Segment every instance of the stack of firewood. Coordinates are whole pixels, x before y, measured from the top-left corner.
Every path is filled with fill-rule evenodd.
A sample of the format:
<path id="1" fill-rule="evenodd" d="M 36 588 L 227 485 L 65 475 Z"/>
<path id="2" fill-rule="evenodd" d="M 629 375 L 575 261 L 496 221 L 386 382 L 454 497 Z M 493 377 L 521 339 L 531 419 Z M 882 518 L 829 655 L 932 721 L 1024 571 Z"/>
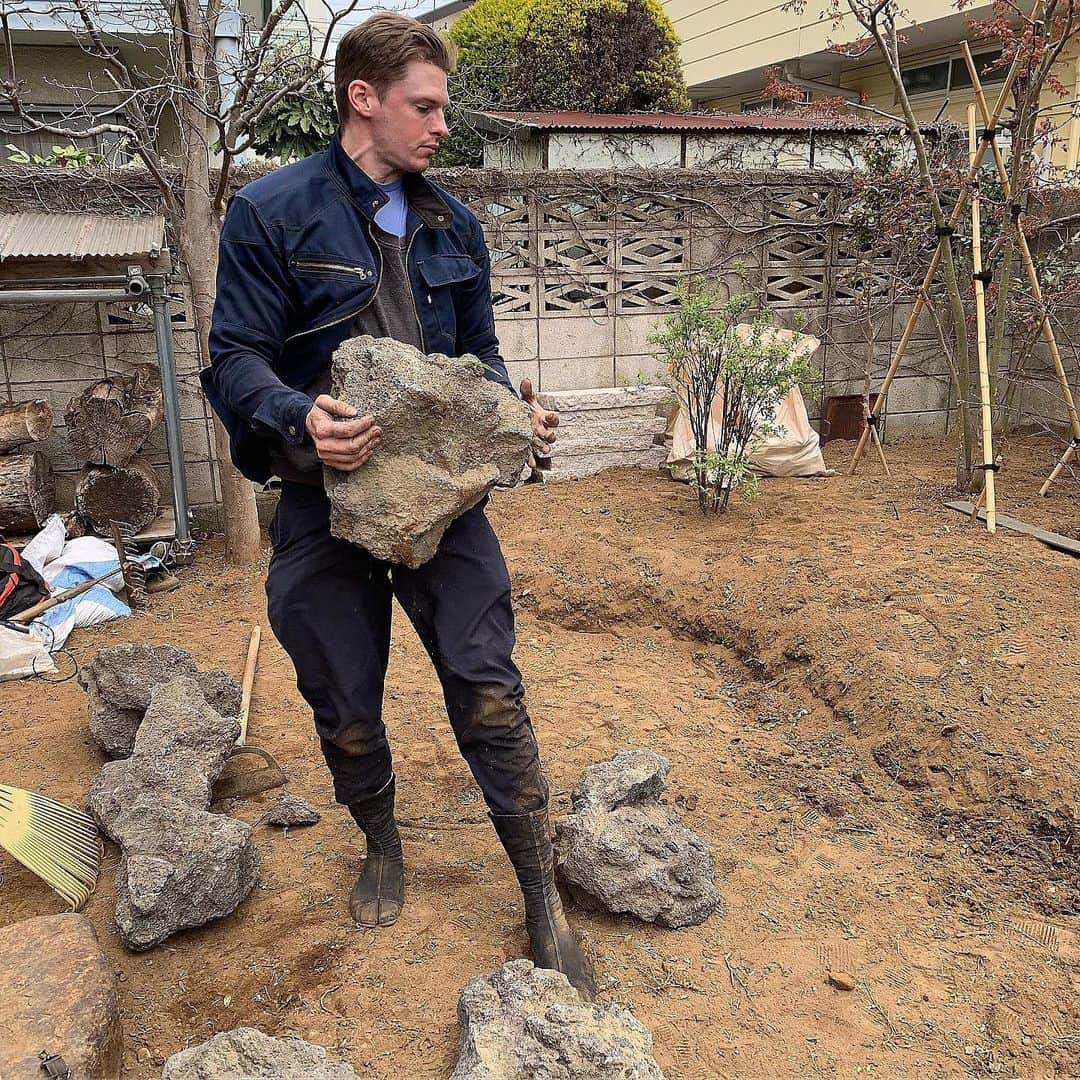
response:
<path id="1" fill-rule="evenodd" d="M 23 534 L 34 532 L 54 510 L 55 486 L 51 465 L 43 453 L 35 449 L 24 450 L 19 448 L 47 439 L 52 430 L 53 412 L 47 401 L 41 399 L 0 404 L 0 533 Z"/>
<path id="2" fill-rule="evenodd" d="M 153 364 L 137 365 L 132 373 L 99 380 L 71 399 L 64 414 L 71 448 L 75 458 L 85 464 L 74 492 L 75 511 L 88 528 L 104 536 L 110 536 L 110 524 L 114 521 L 129 525 L 137 532 L 146 527 L 158 515 L 161 496 L 154 470 L 147 460 L 137 455 L 163 416 L 163 401 L 159 371 Z"/>

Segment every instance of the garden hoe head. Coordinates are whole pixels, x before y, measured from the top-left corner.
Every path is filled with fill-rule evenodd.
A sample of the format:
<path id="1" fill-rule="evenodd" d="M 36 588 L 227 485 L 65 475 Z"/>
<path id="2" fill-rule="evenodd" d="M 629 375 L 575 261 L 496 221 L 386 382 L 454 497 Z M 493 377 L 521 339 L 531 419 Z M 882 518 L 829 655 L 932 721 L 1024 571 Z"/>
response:
<path id="1" fill-rule="evenodd" d="M 287 779 L 283 769 L 270 753 L 262 748 L 246 745 L 247 727 L 251 696 L 261 638 L 261 630 L 257 624 L 252 629 L 242 687 L 242 697 L 240 717 L 240 733 L 236 744 L 230 752 L 228 760 L 232 761 L 242 757 L 255 757 L 261 760 L 262 765 L 250 771 L 239 770 L 222 777 L 214 784 L 212 797 L 213 801 L 248 797 L 284 785 Z"/>

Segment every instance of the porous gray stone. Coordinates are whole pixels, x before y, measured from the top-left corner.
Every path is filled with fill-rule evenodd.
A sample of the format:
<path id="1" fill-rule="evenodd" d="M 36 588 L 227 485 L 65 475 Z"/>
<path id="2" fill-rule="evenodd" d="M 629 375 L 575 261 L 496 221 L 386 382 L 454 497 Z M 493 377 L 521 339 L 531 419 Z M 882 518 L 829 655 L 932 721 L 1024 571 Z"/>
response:
<path id="1" fill-rule="evenodd" d="M 237 716 L 240 710 L 241 690 L 239 683 L 224 671 L 215 670 L 200 672 L 192 656 L 187 650 L 175 646 L 126 643 L 102 648 L 88 665 L 80 671 L 79 680 L 87 692 L 90 729 L 92 736 L 111 758 L 122 758 L 130 755 L 138 729 L 155 687 L 178 676 L 190 675 L 197 679 L 208 702 L 222 715 Z"/>
<path id="2" fill-rule="evenodd" d="M 143 950 L 160 943 L 180 929 L 202 925 L 234 911 L 258 879 L 259 861 L 250 825 L 208 811 L 212 788 L 240 732 L 237 716 L 222 716 L 206 700 L 199 678 L 186 675 L 154 687 L 130 757 L 105 764 L 88 796 L 88 808 L 103 831 L 121 847 L 122 855 L 117 873 L 117 924 L 122 940 L 132 950 Z"/>
<path id="3" fill-rule="evenodd" d="M 241 1027 L 215 1036 L 201 1044 L 175 1053 L 165 1061 L 161 1080 L 254 1080 L 259 1077 L 268 1080 L 361 1080 L 349 1064 L 331 1059 L 324 1048 L 294 1037 L 274 1038 L 256 1029 Z"/>
<path id="4" fill-rule="evenodd" d="M 652 1054 L 652 1034 L 622 1005 L 585 1003 L 561 972 L 536 968 L 529 960 L 516 960 L 505 964 L 491 976 L 472 979 L 459 999 L 458 1016 L 461 1033 L 459 1055 L 451 1080 L 663 1080 L 663 1075 Z"/>
<path id="5" fill-rule="evenodd" d="M 706 843 L 682 823 L 677 813 L 660 804 L 659 797 L 666 787 L 670 762 L 649 750 L 624 751 L 611 760 L 588 768 L 571 796 L 573 813 L 555 822 L 556 869 L 576 899 L 585 904 L 619 914 L 627 914 L 671 929 L 702 923 L 720 904 L 711 857 Z"/>
<path id="6" fill-rule="evenodd" d="M 411 346 L 388 339 L 363 336 L 345 341 L 333 355 L 332 395 L 356 407 L 361 415 L 374 415 L 382 433 L 379 447 L 365 465 L 349 474 L 325 467 L 324 482 L 332 504 L 331 531 L 382 559 L 416 568 L 428 560 L 434 553 L 448 525 L 482 499 L 498 481 L 512 485 L 522 473 L 531 441 L 530 409 L 500 385 L 484 377 L 482 363 L 474 356 L 451 358 L 438 354 L 426 355 Z"/>
<path id="7" fill-rule="evenodd" d="M 303 799 L 289 793 L 283 793 L 279 798 L 275 806 L 266 818 L 267 823 L 283 827 L 290 827 L 310 825 L 318 823 L 321 819 L 321 815 Z"/>

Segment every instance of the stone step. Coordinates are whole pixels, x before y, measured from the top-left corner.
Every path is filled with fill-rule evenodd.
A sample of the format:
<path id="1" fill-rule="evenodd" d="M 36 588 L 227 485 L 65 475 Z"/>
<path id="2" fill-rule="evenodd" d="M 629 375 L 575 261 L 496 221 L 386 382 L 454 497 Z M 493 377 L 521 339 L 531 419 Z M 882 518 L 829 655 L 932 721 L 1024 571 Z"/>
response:
<path id="1" fill-rule="evenodd" d="M 538 400 L 546 408 L 568 413 L 589 410 L 608 410 L 635 407 L 655 408 L 675 403 L 675 395 L 670 388 L 662 386 L 646 386 L 642 387 L 620 387 L 544 392 L 538 395 Z"/>

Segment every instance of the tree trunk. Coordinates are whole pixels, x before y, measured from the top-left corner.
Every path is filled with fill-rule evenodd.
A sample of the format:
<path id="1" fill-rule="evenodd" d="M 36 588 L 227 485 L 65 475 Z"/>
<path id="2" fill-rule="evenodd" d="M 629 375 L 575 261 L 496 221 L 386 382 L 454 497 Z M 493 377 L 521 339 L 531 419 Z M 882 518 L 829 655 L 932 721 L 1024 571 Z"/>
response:
<path id="1" fill-rule="evenodd" d="M 42 453 L 35 450 L 28 453 L 17 453 L 0 456 L 0 532 L 27 533 L 36 531 L 53 510 L 55 497 L 54 480 L 50 464 Z"/>
<path id="2" fill-rule="evenodd" d="M 41 441 L 47 438 L 52 431 L 53 417 L 52 410 L 48 402 L 42 399 L 0 405 L 0 453 L 6 453 L 19 446 L 29 442 Z"/>
<path id="3" fill-rule="evenodd" d="M 76 511 L 95 533 L 107 537 L 111 535 L 110 524 L 114 521 L 131 525 L 136 532 L 146 527 L 157 516 L 160 505 L 160 491 L 153 468 L 144 458 L 134 457 L 124 465 L 115 468 L 98 465 L 87 465 L 76 484 L 74 498 Z"/>
<path id="4" fill-rule="evenodd" d="M 130 375 L 103 379 L 91 385 L 80 395 L 72 398 L 65 412 L 71 449 L 76 459 L 86 464 L 118 466 L 126 465 L 143 446 L 152 430 L 162 421 L 163 403 L 160 375 L 155 365 L 143 364 Z"/>
<path id="5" fill-rule="evenodd" d="M 191 285 L 195 318 L 202 360 L 209 364 L 208 334 L 215 296 L 220 223 L 213 211 L 210 194 L 210 178 L 206 115 L 207 62 L 213 59 L 209 28 L 196 0 L 180 0 L 187 25 L 199 28 L 189 36 L 187 44 L 190 54 L 185 73 L 189 86 L 188 92 L 180 96 L 178 106 L 184 146 L 183 217 L 179 230 L 179 242 Z M 214 418 L 215 444 L 224 520 L 226 562 L 236 565 L 251 565 L 261 558 L 261 540 L 253 486 L 232 466 L 228 437 L 219 420 Z"/>

